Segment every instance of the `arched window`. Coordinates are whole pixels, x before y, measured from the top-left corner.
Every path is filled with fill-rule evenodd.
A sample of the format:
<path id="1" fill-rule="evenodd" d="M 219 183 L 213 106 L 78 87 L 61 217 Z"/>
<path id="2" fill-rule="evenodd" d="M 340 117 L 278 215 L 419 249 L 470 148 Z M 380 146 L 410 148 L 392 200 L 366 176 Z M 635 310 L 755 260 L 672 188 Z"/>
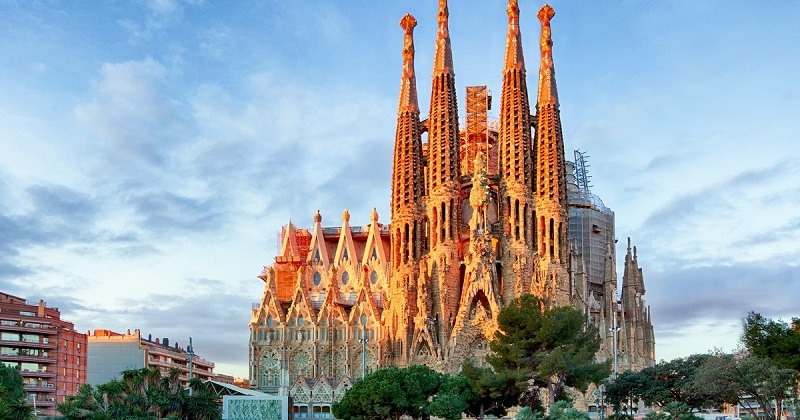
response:
<path id="1" fill-rule="evenodd" d="M 349 279 L 349 274 L 347 271 L 343 271 L 341 278 L 342 284 L 346 285 L 348 283 Z"/>
<path id="2" fill-rule="evenodd" d="M 370 274 L 370 280 L 372 284 L 376 284 L 378 281 L 378 275 L 376 271 L 374 269 Z"/>
<path id="3" fill-rule="evenodd" d="M 313 279 L 314 285 L 319 285 L 321 282 L 321 275 L 319 272 L 315 272 L 313 276 Z"/>
<path id="4" fill-rule="evenodd" d="M 263 356 L 261 360 L 261 368 L 260 387 L 268 387 L 279 386 L 280 370 L 280 359 L 274 350 L 271 350 Z"/>

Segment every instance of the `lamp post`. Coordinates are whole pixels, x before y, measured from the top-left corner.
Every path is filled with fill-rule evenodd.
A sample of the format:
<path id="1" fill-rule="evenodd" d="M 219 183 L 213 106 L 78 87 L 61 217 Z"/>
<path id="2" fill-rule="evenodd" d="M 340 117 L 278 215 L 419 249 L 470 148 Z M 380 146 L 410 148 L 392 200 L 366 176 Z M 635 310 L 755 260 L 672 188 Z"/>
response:
<path id="1" fill-rule="evenodd" d="M 367 316 L 362 314 L 360 319 L 362 327 L 362 336 L 360 340 L 362 344 L 362 380 L 366 375 L 366 345 L 369 340 L 367 337 L 366 330 Z"/>
<path id="2" fill-rule="evenodd" d="M 611 330 L 612 330 L 613 349 L 613 374 L 612 378 L 616 380 L 618 373 L 618 333 L 619 329 L 617 326 L 617 315 L 615 312 L 612 322 L 613 326 Z"/>
<path id="3" fill-rule="evenodd" d="M 192 337 L 189 337 L 189 344 L 187 348 L 188 360 L 188 368 L 189 396 L 192 397 L 192 392 L 191 381 L 193 377 L 193 358 L 194 354 L 192 344 Z"/>
<path id="4" fill-rule="evenodd" d="M 612 321 L 612 328 L 608 328 L 610 332 L 612 332 L 613 363 L 612 381 L 617 379 L 618 374 L 618 334 L 619 328 L 617 325 L 617 321 L 618 315 L 617 311 L 614 311 Z M 600 396 L 602 403 L 601 408 L 600 419 L 604 420 L 605 410 L 604 392 L 602 390 Z M 615 304 L 615 305 L 618 311 L 618 305 Z M 616 293 L 615 295 L 615 301 L 616 299 Z"/>

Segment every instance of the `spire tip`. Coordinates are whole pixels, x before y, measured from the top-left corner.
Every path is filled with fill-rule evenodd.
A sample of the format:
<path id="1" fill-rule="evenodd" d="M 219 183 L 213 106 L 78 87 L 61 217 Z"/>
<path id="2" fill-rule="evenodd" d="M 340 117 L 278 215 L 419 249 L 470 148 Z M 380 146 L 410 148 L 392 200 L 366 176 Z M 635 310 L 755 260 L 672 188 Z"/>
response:
<path id="1" fill-rule="evenodd" d="M 417 24 L 417 21 L 412 14 L 407 14 L 403 16 L 400 22 L 401 27 L 407 35 L 411 35 L 413 31 Z"/>

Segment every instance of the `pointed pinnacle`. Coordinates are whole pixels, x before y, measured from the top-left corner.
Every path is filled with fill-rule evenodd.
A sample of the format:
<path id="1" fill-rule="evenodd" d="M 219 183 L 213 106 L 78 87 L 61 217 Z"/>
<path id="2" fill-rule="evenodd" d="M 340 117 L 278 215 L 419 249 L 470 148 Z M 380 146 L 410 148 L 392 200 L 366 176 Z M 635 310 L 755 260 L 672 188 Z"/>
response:
<path id="1" fill-rule="evenodd" d="M 524 70 L 525 66 L 524 61 L 519 23 L 519 9 L 517 0 L 510 0 L 507 8 L 508 18 L 508 29 L 506 43 L 506 48 L 504 70 L 506 72 L 514 70 Z"/>
<path id="2" fill-rule="evenodd" d="M 400 21 L 400 25 L 404 32 L 404 44 L 402 53 L 403 57 L 403 67 L 401 79 L 401 88 L 399 104 L 399 112 L 408 111 L 415 112 L 419 111 L 416 87 L 416 82 L 414 66 L 414 56 L 415 52 L 413 38 L 413 31 L 417 23 L 416 19 L 410 14 L 406 14 Z"/>
<path id="3" fill-rule="evenodd" d="M 540 68 L 539 89 L 537 101 L 537 106 L 548 104 L 558 105 L 558 98 L 552 58 L 552 41 L 550 21 L 555 15 L 554 9 L 550 6 L 546 4 L 539 10 L 537 16 L 541 22 L 541 34 L 540 39 L 541 59 Z"/>
<path id="4" fill-rule="evenodd" d="M 438 23 L 438 28 L 435 52 L 433 74 L 436 75 L 444 73 L 452 73 L 453 64 L 448 25 L 449 13 L 446 0 L 439 0 Z"/>

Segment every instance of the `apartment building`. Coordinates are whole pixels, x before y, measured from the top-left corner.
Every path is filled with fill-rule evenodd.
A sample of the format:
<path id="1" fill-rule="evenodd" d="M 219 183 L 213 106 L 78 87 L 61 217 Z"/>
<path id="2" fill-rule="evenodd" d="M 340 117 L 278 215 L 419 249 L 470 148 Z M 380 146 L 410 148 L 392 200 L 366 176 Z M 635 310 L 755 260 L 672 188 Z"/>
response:
<path id="1" fill-rule="evenodd" d="M 167 375 L 172 368 L 176 369 L 180 372 L 179 377 L 184 386 L 188 383 L 189 375 L 189 360 L 191 359 L 192 377 L 198 377 L 204 380 L 212 379 L 215 375 L 213 371 L 214 363 L 204 359 L 190 352 L 190 348 L 180 347 L 177 341 L 171 344 L 169 338 L 153 338 L 151 334 L 143 338 L 138 328 L 132 332 L 120 333 L 104 329 L 96 329 L 88 338 L 88 351 L 87 355 L 89 366 L 87 383 L 94 385 L 105 383 L 115 378 L 119 378 L 122 371 L 147 367 L 160 369 L 163 375 Z"/>
<path id="2" fill-rule="evenodd" d="M 29 404 L 35 408 L 38 415 L 51 416 L 57 415 L 56 404 L 65 401 L 68 396 L 74 395 L 79 387 L 86 382 L 87 360 L 87 338 L 85 334 L 75 331 L 74 324 L 62 319 L 58 308 L 48 307 L 43 299 L 36 303 L 30 303 L 24 298 L 0 292 L 0 361 L 8 366 L 18 368 L 23 378 L 24 389 L 28 392 Z"/>

